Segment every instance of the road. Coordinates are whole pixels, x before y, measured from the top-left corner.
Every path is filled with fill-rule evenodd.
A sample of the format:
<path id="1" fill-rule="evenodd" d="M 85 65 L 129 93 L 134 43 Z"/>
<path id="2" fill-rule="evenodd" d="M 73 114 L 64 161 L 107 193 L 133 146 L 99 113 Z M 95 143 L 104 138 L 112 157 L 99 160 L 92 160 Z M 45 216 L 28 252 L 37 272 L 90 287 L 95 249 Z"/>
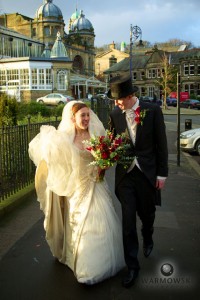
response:
<path id="1" fill-rule="evenodd" d="M 129 289 L 124 289 L 121 285 L 121 279 L 124 275 L 123 269 L 116 276 L 93 286 L 86 286 L 79 284 L 70 269 L 60 263 L 53 257 L 45 240 L 45 233 L 43 227 L 43 216 L 39 209 L 39 205 L 35 196 L 3 219 L 0 223 L 0 250 L 5 242 L 4 248 L 0 253 L 0 300 L 53 300 L 57 299 L 64 300 L 142 300 L 150 299 L 159 300 L 192 300 L 200 299 L 200 290 L 199 286 L 200 272 L 198 267 L 200 263 L 199 252 L 200 239 L 199 230 L 199 210 L 200 178 L 198 174 L 193 171 L 185 157 L 181 157 L 181 165 L 177 168 L 176 161 L 176 127 L 175 118 L 167 118 L 166 123 L 167 127 L 174 127 L 171 131 L 167 130 L 169 153 L 169 176 L 162 194 L 162 207 L 157 207 L 154 238 L 155 246 L 151 255 L 147 260 L 142 253 L 142 241 L 138 225 L 138 230 L 140 247 L 139 256 L 141 267 L 140 275 L 135 285 Z M 114 170 L 111 168 L 106 175 L 113 199 L 113 203 L 120 216 L 120 205 L 114 194 Z M 172 276 L 164 277 L 160 270 L 164 263 L 170 263 L 174 269 Z M 10 241 L 6 245 L 6 239 Z"/>
<path id="2" fill-rule="evenodd" d="M 185 115 L 181 115 L 180 118 L 180 132 L 181 132 L 185 131 L 185 120 L 190 119 L 191 119 L 192 123 L 192 129 L 199 128 L 200 126 L 200 116 L 198 115 L 192 115 L 194 116 L 188 115 L 190 116 Z M 173 131 L 177 131 L 177 116 L 175 115 L 165 115 L 164 117 L 166 126 L 168 130 Z M 192 157 L 200 166 L 200 157 L 198 154 L 194 153 L 188 153 L 186 154 Z"/>

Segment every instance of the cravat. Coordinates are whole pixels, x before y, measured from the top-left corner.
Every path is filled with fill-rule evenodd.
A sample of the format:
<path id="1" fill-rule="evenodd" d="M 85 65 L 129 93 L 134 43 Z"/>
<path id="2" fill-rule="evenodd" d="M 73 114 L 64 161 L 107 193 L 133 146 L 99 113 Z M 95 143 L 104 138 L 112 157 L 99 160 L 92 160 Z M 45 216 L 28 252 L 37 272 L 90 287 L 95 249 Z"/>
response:
<path id="1" fill-rule="evenodd" d="M 132 124 L 133 124 L 135 118 L 135 114 L 133 109 L 129 109 L 127 110 L 126 111 L 126 115 L 131 125 Z"/>
<path id="2" fill-rule="evenodd" d="M 135 118 L 135 114 L 133 109 L 130 109 L 126 110 L 126 113 L 127 125 L 129 129 L 130 136 L 133 143 L 134 144 L 135 144 L 136 130 L 136 125 L 138 125 L 134 122 Z M 131 165 L 127 171 L 128 174 L 134 167 L 136 163 L 136 160 L 134 159 Z"/>
<path id="3" fill-rule="evenodd" d="M 128 109 L 130 110 L 126 110 L 126 116 L 128 124 L 129 131 L 131 136 L 131 138 L 133 142 L 134 143 L 135 143 L 136 131 L 137 123 L 135 121 L 135 114 L 133 109 Z"/>

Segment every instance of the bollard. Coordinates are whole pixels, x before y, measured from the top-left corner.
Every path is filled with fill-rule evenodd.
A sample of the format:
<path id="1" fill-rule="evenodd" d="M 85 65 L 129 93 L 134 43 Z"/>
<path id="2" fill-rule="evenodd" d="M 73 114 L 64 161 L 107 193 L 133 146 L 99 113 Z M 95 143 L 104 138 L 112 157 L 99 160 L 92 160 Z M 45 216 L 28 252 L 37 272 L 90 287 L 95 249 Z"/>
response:
<path id="1" fill-rule="evenodd" d="M 192 129 L 192 119 L 186 119 L 185 122 L 185 129 L 186 131 Z"/>

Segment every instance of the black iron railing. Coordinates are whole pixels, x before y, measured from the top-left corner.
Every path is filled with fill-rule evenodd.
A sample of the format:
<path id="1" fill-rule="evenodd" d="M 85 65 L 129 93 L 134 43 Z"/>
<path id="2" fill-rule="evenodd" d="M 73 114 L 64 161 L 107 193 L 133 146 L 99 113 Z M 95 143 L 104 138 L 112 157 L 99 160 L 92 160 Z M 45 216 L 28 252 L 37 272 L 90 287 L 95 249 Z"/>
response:
<path id="1" fill-rule="evenodd" d="M 59 123 L 59 120 L 45 122 L 41 123 L 37 123 L 31 124 L 29 116 L 27 125 L 11 126 L 4 127 L 0 128 L 0 202 L 24 188 L 34 181 L 35 169 L 34 165 L 30 159 L 28 153 L 28 148 L 29 142 L 39 133 L 41 125 L 53 125 L 56 129 Z M 97 99 L 95 103 L 91 103 L 91 108 L 96 112 L 106 129 L 108 126 L 109 114 L 113 106 L 113 102 L 109 103 L 101 99 Z"/>
<path id="2" fill-rule="evenodd" d="M 28 144 L 39 132 L 41 125 L 52 125 L 57 127 L 59 121 L 52 121 L 41 123 L 30 124 L 30 118 L 27 125 L 11 126 L 4 127 L 0 128 L 0 202 L 4 200 L 18 191 L 29 185 L 34 179 L 35 169 L 34 165 L 29 158 L 28 151 Z"/>

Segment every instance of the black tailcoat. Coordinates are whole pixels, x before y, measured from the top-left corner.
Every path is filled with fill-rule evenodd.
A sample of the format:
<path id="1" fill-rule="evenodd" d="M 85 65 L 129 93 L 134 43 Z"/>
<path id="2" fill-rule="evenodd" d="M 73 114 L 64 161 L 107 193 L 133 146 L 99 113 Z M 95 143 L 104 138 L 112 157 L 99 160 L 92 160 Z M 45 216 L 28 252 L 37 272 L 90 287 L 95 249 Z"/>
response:
<path id="1" fill-rule="evenodd" d="M 164 120 L 162 112 L 160 108 L 157 104 L 153 104 L 147 103 L 140 101 L 139 105 L 141 110 L 145 110 L 146 114 L 143 120 L 143 124 L 137 124 L 135 144 L 134 146 L 133 143 L 131 148 L 127 154 L 129 156 L 136 156 L 141 170 L 145 175 L 153 186 L 155 187 L 156 181 L 157 176 L 168 177 L 168 158 L 167 141 Z M 119 107 L 115 107 L 110 116 L 110 130 L 114 130 L 114 134 L 120 134 L 128 129 L 125 115 Z M 122 164 L 117 164 L 116 168 L 115 179 L 115 188 L 117 186 L 127 171 Z M 160 190 L 157 194 L 156 204 L 160 206 Z"/>

